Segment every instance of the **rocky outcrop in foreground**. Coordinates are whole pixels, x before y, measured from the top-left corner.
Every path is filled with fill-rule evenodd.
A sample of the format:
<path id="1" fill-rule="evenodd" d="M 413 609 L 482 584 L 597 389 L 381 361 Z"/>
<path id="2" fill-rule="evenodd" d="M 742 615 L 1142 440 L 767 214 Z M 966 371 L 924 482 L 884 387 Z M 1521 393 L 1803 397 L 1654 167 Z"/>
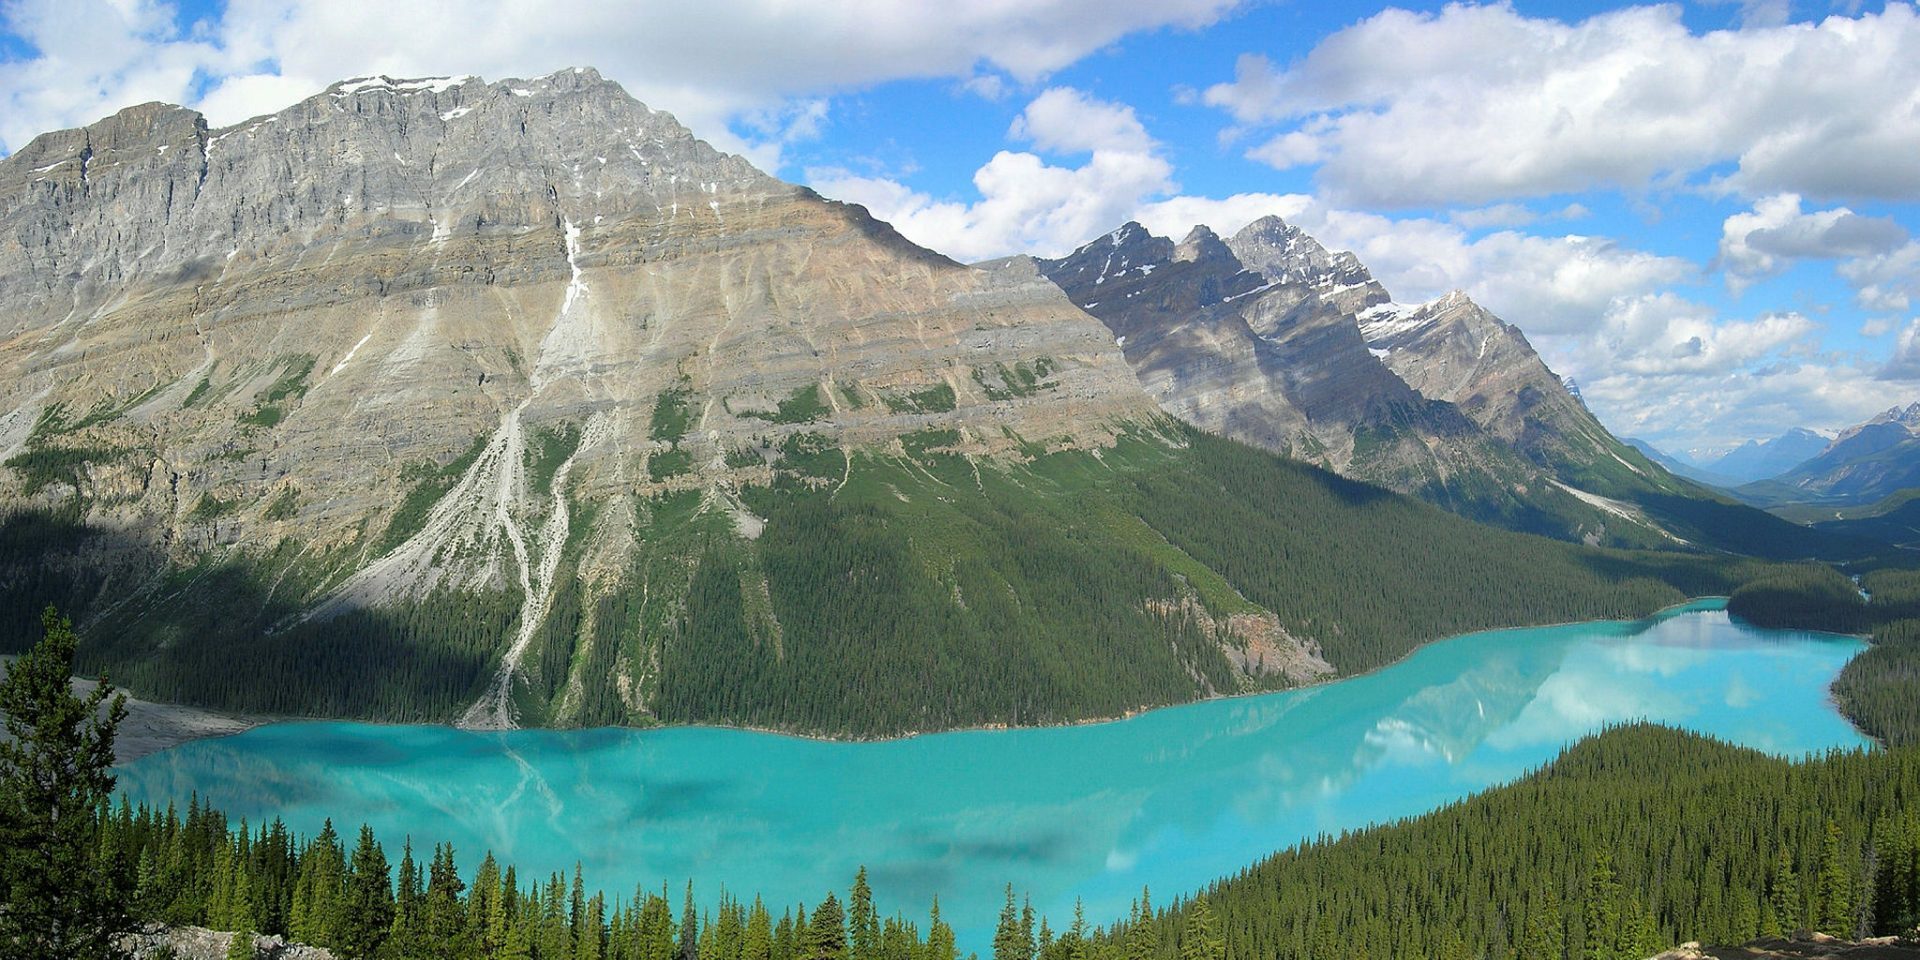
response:
<path id="1" fill-rule="evenodd" d="M 1652 960 L 1763 960 L 1768 957 L 1783 960 L 1911 960 L 1920 960 L 1920 940 L 1897 937 L 1882 937 L 1856 941 L 1839 940 L 1827 934 L 1797 934 L 1790 938 L 1766 938 L 1735 947 L 1703 947 L 1696 943 L 1689 943 L 1658 955 Z"/>
<path id="2" fill-rule="evenodd" d="M 200 927 L 168 927 L 156 924 L 126 938 L 124 945 L 135 960 L 225 960 L 232 940 L 238 934 L 216 931 Z M 335 960 L 332 951 L 297 943 L 291 943 L 278 935 L 254 937 L 254 954 L 257 960 Z"/>

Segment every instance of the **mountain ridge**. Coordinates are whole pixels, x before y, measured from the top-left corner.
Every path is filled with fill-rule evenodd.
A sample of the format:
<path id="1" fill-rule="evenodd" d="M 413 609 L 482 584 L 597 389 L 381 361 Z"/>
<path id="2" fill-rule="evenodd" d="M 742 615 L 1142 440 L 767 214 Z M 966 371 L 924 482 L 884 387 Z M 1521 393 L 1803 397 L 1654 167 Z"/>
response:
<path id="1" fill-rule="evenodd" d="M 284 111 L 213 132 L 192 111 L 148 106 L 39 138 L 0 167 L 0 308 L 0 595 L 12 644 L 49 600 L 77 614 L 92 639 L 81 654 L 145 695 L 251 712 L 461 722 L 468 726 L 713 722 L 841 735 L 1076 719 L 1369 669 L 1432 637 L 1492 626 L 1643 613 L 1692 593 L 1722 593 L 1761 567 L 1716 557 L 1597 553 L 1497 531 L 1197 431 L 1166 416 L 1111 331 L 1022 258 L 970 268 L 912 244 L 866 211 L 760 174 L 588 69 L 529 80 L 368 78 L 336 84 Z M 1510 462 L 1463 414 L 1414 392 L 1373 355 L 1348 315 L 1385 296 L 1361 266 L 1270 223 L 1229 242 L 1203 231 L 1151 253 L 1249 308 L 1219 311 L 1253 369 L 1284 383 L 1305 409 L 1344 411 L 1371 428 L 1308 455 L 1428 470 L 1423 435 Z M 1318 361 L 1326 351 L 1357 359 L 1368 379 L 1354 382 Z M 1563 494 L 1560 501 L 1593 517 L 1636 508 Z"/>

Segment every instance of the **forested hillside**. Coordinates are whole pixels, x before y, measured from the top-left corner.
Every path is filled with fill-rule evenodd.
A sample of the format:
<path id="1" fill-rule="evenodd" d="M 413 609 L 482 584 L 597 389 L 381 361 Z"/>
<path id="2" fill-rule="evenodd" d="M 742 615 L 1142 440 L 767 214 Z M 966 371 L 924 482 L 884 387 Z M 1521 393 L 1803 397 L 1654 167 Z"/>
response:
<path id="1" fill-rule="evenodd" d="M 1847 936 L 1912 929 L 1920 914 L 1920 755 L 1908 750 L 1839 754 L 1792 763 L 1664 728 L 1629 726 L 1583 741 L 1535 776 L 1413 820 L 1308 844 L 1272 857 L 1204 892 L 1230 957 L 1565 958 L 1572 960 L 1638 960 L 1685 939 L 1730 944 L 1804 927 Z M 1195 904 L 1185 903 L 1110 931 L 1104 940 L 1133 953 L 1135 943 L 1156 945 L 1146 956 L 1183 957 Z"/>
<path id="2" fill-rule="evenodd" d="M 728 492 L 694 489 L 653 495 L 626 519 L 581 501 L 554 569 L 555 589 L 531 635 L 514 692 L 520 721 L 563 725 L 720 722 L 859 736 L 991 723 L 1045 723 L 1104 716 L 1216 694 L 1275 688 L 1380 667 L 1432 638 L 1484 628 L 1642 615 L 1690 596 L 1724 594 L 1755 578 L 1789 576 L 1795 568 L 1709 553 L 1603 551 L 1477 525 L 1417 501 L 1167 422 L 1129 434 L 1107 451 L 1030 449 L 1023 460 L 974 457 L 958 430 L 922 430 L 892 453 L 851 450 L 803 432 L 772 450 L 739 450 L 739 460 L 769 463 L 764 482 Z M 127 549 L 112 534 L 51 515 L 16 515 L 0 526 L 0 607 L 16 613 L 56 602 L 84 621 L 83 666 L 107 672 L 145 697 L 268 714 L 446 721 L 481 693 L 527 609 L 516 591 L 445 587 L 412 604 L 312 615 L 301 600 L 317 574 L 291 542 L 272 557 L 180 567 L 161 583 L 126 581 L 112 563 L 57 565 L 43 562 L 56 542 L 78 557 L 115 557 Z M 609 568 L 585 546 L 586 531 L 627 524 L 635 561 Z M 31 627 L 18 616 L 6 625 L 16 649 Z"/>

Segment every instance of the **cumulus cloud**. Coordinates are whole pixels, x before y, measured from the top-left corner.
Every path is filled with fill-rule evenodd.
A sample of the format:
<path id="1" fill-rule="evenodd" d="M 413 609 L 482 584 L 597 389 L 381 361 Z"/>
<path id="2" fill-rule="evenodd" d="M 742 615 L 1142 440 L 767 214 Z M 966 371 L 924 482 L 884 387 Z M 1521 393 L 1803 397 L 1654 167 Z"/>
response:
<path id="1" fill-rule="evenodd" d="M 1844 207 L 1803 213 L 1799 195 L 1789 193 L 1767 197 L 1756 202 L 1752 210 L 1726 218 L 1719 247 L 1719 262 L 1726 272 L 1729 286 L 1738 293 L 1757 280 L 1783 272 L 1794 261 L 1804 259 L 1833 259 L 1884 254 L 1906 241 L 1908 232 L 1892 219 L 1862 216 Z"/>
<path id="2" fill-rule="evenodd" d="M 1920 381 L 1920 317 L 1908 323 L 1897 337 L 1893 353 L 1879 372 L 1880 379 L 1903 381 Z"/>
<path id="3" fill-rule="evenodd" d="M 1773 16 L 1750 16 L 1740 29 L 1693 34 L 1677 5 L 1626 8 L 1571 24 L 1524 16 L 1509 5 L 1449 5 L 1436 14 L 1388 10 L 1330 36 L 1294 65 L 1280 66 L 1257 54 L 1240 58 L 1234 80 L 1205 90 L 1204 101 L 1231 112 L 1240 123 L 1269 130 L 1269 138 L 1249 154 L 1280 167 L 1318 163 L 1321 184 L 1348 202 L 1378 205 L 1476 204 L 1610 186 L 1637 189 L 1732 163 L 1721 185 L 1749 194 L 1793 192 L 1814 196 L 1909 198 L 1920 196 L 1920 36 L 1920 18 L 1908 4 L 1892 3 L 1881 13 L 1831 17 L 1817 24 L 1775 24 Z"/>
<path id="4" fill-rule="evenodd" d="M 978 260 L 1015 253 L 1060 254 L 1130 218 L 1144 202 L 1176 191 L 1172 167 L 1128 106 L 1094 98 L 1076 89 L 1062 87 L 1044 90 L 1019 114 L 1008 134 L 1052 154 L 1086 155 L 1078 167 L 1054 164 L 1031 152 L 1001 150 L 973 174 L 979 200 L 938 200 L 891 179 L 861 176 L 837 169 L 809 170 L 808 182 L 823 195 L 861 203 L 915 241 L 962 260 Z"/>
<path id="5" fill-rule="evenodd" d="M 726 124 L 745 113 L 776 108 L 790 98 L 812 97 L 904 77 L 970 79 L 1002 72 L 1023 83 L 1039 79 L 1135 31 L 1166 26 L 1201 27 L 1226 14 L 1238 0 L 1122 0 L 1094 5 L 1065 0 L 1004 0 L 959 4 L 917 0 L 654 0 L 642 11 L 592 0 L 476 0 L 398 4 L 325 0 L 231 0 L 220 16 L 189 31 L 175 25 L 173 7 L 153 0 L 15 0 L 4 7 L 8 27 L 39 50 L 38 56 L 0 66 L 0 144 L 13 150 L 39 131 L 87 123 L 125 104 L 156 99 L 204 107 L 217 126 L 280 108 L 341 78 L 377 74 L 417 76 L 471 73 L 493 78 L 541 75 L 570 65 L 593 65 L 650 104 L 673 112 L 703 136 L 737 148 Z"/>
<path id="6" fill-rule="evenodd" d="M 1857 302 L 1866 309 L 1892 312 L 1903 311 L 1920 298 L 1920 242 L 1910 242 L 1888 252 L 1843 263 L 1838 271 L 1855 286 Z"/>
<path id="7" fill-rule="evenodd" d="M 1791 425 L 1833 430 L 1855 423 L 1888 405 L 1883 363 L 1873 358 L 1818 350 L 1819 325 L 1801 314 L 1784 312 L 1728 321 L 1704 305 L 1664 292 L 1619 302 L 1597 326 L 1584 333 L 1535 338 L 1535 344 L 1555 370 L 1578 378 L 1586 401 L 1617 434 L 1643 437 L 1676 450 L 1724 447 L 1731 438 L 1770 436 Z"/>
<path id="8" fill-rule="evenodd" d="M 1317 204 L 1304 210 L 1295 221 L 1331 248 L 1353 250 L 1399 300 L 1423 301 L 1456 289 L 1464 290 L 1488 308 L 1531 333 L 1555 334 L 1588 330 L 1603 319 L 1616 303 L 1695 277 L 1699 268 L 1689 260 L 1641 251 L 1607 239 L 1578 235 L 1545 236 L 1502 230 L 1475 239 L 1457 224 L 1426 218 L 1395 218 Z"/>

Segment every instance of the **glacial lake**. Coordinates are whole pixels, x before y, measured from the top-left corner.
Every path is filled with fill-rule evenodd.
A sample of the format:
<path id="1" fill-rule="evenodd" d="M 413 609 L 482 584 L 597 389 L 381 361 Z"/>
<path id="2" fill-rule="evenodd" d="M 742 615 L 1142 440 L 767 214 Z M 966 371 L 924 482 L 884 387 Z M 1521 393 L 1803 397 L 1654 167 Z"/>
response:
<path id="1" fill-rule="evenodd" d="M 1584 734 L 1611 723 L 1647 718 L 1785 756 L 1867 743 L 1831 706 L 1827 687 L 1863 642 L 1830 634 L 1759 630 L 1730 621 L 1718 601 L 1699 601 L 1640 622 L 1603 622 L 1479 633 L 1435 643 L 1375 674 L 1306 689 L 1157 710 L 1124 721 L 1060 728 L 960 732 L 881 742 L 840 743 L 713 728 L 468 733 L 442 727 L 288 722 L 156 753 L 118 769 L 120 788 L 136 802 L 184 804 L 190 793 L 256 825 L 277 816 L 309 836 L 330 816 L 344 836 L 371 822 L 397 862 L 401 837 L 412 835 L 420 858 L 435 840 L 454 842 L 466 877 L 486 849 L 518 868 L 522 882 L 583 863 L 588 885 L 621 894 L 668 884 L 675 905 L 689 877 L 703 906 L 721 889 L 765 896 L 772 910 L 847 889 L 858 866 L 867 865 L 882 913 L 901 912 L 921 925 L 936 892 L 965 949 L 986 949 L 1007 882 L 1063 929 L 1079 896 L 1092 923 L 1118 918 L 1145 884 L 1162 903 L 1303 839 L 1423 812 L 1526 773 Z"/>

